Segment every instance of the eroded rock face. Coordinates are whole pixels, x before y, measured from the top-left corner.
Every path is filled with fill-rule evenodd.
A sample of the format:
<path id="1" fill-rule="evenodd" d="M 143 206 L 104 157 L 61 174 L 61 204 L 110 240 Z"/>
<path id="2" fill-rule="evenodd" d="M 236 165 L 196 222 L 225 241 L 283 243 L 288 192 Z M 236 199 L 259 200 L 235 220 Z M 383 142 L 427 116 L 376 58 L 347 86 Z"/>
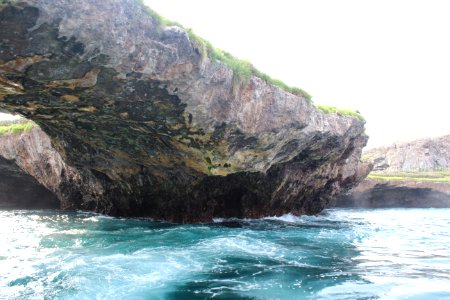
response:
<path id="1" fill-rule="evenodd" d="M 39 208 L 41 203 L 52 203 L 53 207 L 75 209 L 80 207 L 82 199 L 101 191 L 101 186 L 96 178 L 88 172 L 82 172 L 66 164 L 59 153 L 52 147 L 50 138 L 37 126 L 30 131 L 19 134 L 10 134 L 0 135 L 0 158 L 4 163 L 0 165 L 0 194 L 4 194 L 4 201 L 10 203 L 16 201 L 23 204 L 21 208 Z M 22 189 L 29 190 L 24 197 Z M 19 184 L 11 185 L 14 181 Z M 26 188 L 28 182 L 30 186 Z M 23 198 L 30 200 L 21 200 Z"/>
<path id="2" fill-rule="evenodd" d="M 40 182 L 57 193 L 64 206 L 91 210 L 121 216 L 144 216 L 181 222 L 204 221 L 215 217 L 257 217 L 292 212 L 298 214 L 314 214 L 320 212 L 334 196 L 352 187 L 368 173 L 369 168 L 358 161 L 367 139 L 363 123 L 355 118 L 323 113 L 315 108 L 305 99 L 286 92 L 255 76 L 244 82 L 234 77 L 230 67 L 203 54 L 179 27 L 162 28 L 133 0 L 79 1 L 28 0 L 0 7 L 0 109 L 20 114 L 36 122 L 51 139 L 52 146 L 59 154 L 65 167 L 51 167 L 63 176 L 76 179 L 59 181 L 41 179 L 42 174 L 33 174 Z"/>
<path id="3" fill-rule="evenodd" d="M 429 171 L 450 170 L 450 134 L 442 137 L 421 139 L 409 142 L 397 143 L 388 147 L 383 147 L 372 149 L 364 153 L 364 157 L 374 163 L 374 171 L 387 172 L 412 172 Z"/>

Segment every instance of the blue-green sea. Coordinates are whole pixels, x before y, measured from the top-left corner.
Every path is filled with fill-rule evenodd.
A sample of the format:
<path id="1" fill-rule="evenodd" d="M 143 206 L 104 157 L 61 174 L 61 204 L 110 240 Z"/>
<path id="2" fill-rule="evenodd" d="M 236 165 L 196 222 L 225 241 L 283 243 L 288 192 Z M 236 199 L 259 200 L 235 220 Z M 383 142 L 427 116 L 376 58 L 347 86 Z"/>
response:
<path id="1" fill-rule="evenodd" d="M 253 220 L 216 220 L 212 224 L 183 225 L 171 224 L 142 219 L 119 219 L 84 212 L 4 210 L 0 212 L 0 299 L 450 299 L 450 209 L 332 209 L 324 211 L 321 215 L 296 217 L 291 215 Z"/>

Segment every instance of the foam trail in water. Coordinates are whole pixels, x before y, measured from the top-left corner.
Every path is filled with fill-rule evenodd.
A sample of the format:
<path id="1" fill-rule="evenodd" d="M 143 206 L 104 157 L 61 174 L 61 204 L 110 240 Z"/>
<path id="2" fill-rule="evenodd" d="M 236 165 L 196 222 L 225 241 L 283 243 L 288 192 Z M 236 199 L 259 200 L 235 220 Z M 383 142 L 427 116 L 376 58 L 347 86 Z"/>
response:
<path id="1" fill-rule="evenodd" d="M 317 216 L 295 216 L 290 214 L 259 219 L 214 219 L 220 224 L 179 225 L 135 219 L 119 219 L 88 213 L 67 213 L 59 211 L 0 211 L 0 235 L 2 239 L 0 250 L 0 298 L 16 299 L 205 299 L 212 297 L 234 299 L 361 299 L 367 298 L 402 299 L 412 298 L 423 299 L 450 299 L 450 292 L 444 283 L 450 282 L 450 209 L 420 210 L 342 210 L 334 209 Z"/>

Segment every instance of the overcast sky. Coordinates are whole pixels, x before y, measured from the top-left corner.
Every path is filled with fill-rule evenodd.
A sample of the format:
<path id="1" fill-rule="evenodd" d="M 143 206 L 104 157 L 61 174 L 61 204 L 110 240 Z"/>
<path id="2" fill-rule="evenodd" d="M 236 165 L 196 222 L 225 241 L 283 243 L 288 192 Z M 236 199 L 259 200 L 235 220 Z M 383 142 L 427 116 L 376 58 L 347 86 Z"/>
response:
<path id="1" fill-rule="evenodd" d="M 159 14 L 193 29 L 196 33 L 210 41 L 214 46 L 225 50 L 240 58 L 249 60 L 260 70 L 291 85 L 300 87 L 312 95 L 314 103 L 331 105 L 359 110 L 367 120 L 366 128 L 370 138 L 369 147 L 386 145 L 398 140 L 406 140 L 422 137 L 450 134 L 450 115 L 448 109 L 450 101 L 450 1 L 444 0 L 338 0 L 276 0 L 229 0 L 225 1 L 203 0 L 145 0 Z"/>

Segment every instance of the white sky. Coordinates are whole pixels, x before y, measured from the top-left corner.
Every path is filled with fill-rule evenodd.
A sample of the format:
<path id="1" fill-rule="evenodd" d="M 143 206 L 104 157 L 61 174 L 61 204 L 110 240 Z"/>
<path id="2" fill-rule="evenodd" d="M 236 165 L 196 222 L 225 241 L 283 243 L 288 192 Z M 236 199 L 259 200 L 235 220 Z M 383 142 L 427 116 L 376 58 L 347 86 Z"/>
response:
<path id="1" fill-rule="evenodd" d="M 15 116 L 9 114 L 1 113 L 0 114 L 0 120 L 10 120 L 14 119 L 18 117 L 17 115 Z"/>
<path id="2" fill-rule="evenodd" d="M 208 0 L 145 0 L 159 14 L 193 29 L 196 33 L 210 41 L 214 46 L 225 50 L 240 58 L 249 60 L 260 70 L 291 85 L 300 87 L 312 95 L 314 103 L 332 105 L 342 108 L 358 109 L 367 120 L 366 128 L 370 137 L 369 147 L 387 145 L 395 141 L 431 136 L 450 134 L 450 115 L 448 111 L 448 103 L 450 99 L 450 1 L 444 0 L 279 0 L 230 0 L 226 1 Z"/>

